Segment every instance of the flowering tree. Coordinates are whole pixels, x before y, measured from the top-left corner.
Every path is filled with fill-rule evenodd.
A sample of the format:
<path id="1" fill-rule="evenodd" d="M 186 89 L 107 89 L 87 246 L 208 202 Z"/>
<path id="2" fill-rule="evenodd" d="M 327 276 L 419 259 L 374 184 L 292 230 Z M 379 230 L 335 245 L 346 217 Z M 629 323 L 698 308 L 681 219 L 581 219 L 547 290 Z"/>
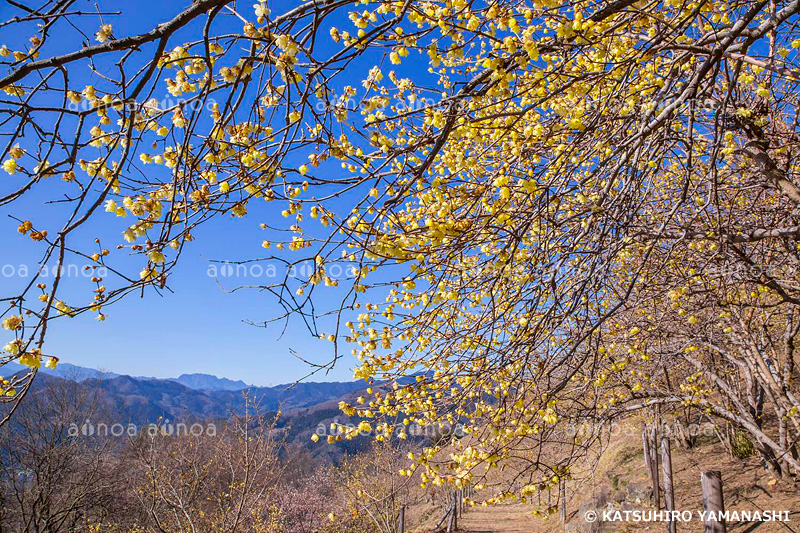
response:
<path id="1" fill-rule="evenodd" d="M 798 63 L 797 0 L 725 2 L 670 0 L 488 2 L 389 0 L 307 2 L 281 10 L 261 2 L 246 12 L 226 0 L 199 0 L 143 34 L 116 37 L 112 27 L 61 2 L 49 10 L 21 12 L 12 25 L 29 28 L 30 46 L 19 50 L 4 49 L 4 129 L 11 131 L 1 157 L 7 173 L 0 202 L 8 210 L 31 194 L 50 195 L 64 212 L 62 225 L 46 229 L 32 217 L 19 217 L 19 232 L 42 244 L 42 266 L 77 254 L 107 268 L 113 281 L 96 275 L 88 303 L 59 298 L 62 279 L 32 283 L 9 298 L 2 326 L 13 333 L 6 355 L 36 369 L 43 359 L 48 321 L 102 310 L 130 293 L 163 289 L 197 226 L 225 214 L 282 213 L 262 224 L 273 259 L 291 264 L 311 258 L 315 266 L 309 278 L 265 285 L 290 316 L 306 321 L 312 333 L 335 342 L 335 364 L 342 343 L 352 343 L 360 363 L 356 378 L 412 376 L 342 409 L 367 419 L 360 428 L 387 438 L 406 425 L 464 425 L 472 440 L 447 461 L 439 461 L 435 445 L 414 460 L 430 482 L 464 484 L 482 464 L 491 466 L 550 439 L 563 440 L 563 424 L 577 414 L 596 420 L 653 406 L 694 406 L 748 430 L 769 460 L 800 470 L 794 445 L 800 435 L 795 362 L 800 186 L 795 175 Z M 112 217 L 127 217 L 119 243 L 87 242 L 78 228 Z M 569 464 L 530 460 L 524 492 L 569 474 Z M 48 52 L 54 35 L 66 26 L 81 28 L 96 41 L 66 53 Z M 339 263 L 352 271 L 333 306 L 319 308 L 321 287 L 341 284 L 330 271 Z M 22 396 L 34 372 L 3 385 L 11 402 Z M 178 101 L 166 105 L 154 100 L 164 88 Z M 324 330 L 316 320 L 333 315 L 336 325 Z"/>

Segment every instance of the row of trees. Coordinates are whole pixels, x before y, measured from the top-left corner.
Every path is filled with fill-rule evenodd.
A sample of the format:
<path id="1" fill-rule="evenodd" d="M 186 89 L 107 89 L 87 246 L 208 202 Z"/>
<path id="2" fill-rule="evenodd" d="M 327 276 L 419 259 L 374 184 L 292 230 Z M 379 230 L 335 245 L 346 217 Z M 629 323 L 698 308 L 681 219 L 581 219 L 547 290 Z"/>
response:
<path id="1" fill-rule="evenodd" d="M 396 531 L 399 506 L 415 503 L 423 496 L 418 486 L 397 474 L 405 452 L 385 446 L 368 449 L 335 465 L 314 457 L 305 448 L 284 444 L 285 432 L 275 428 L 275 419 L 261 411 L 254 398 L 242 397 L 248 409 L 226 421 L 217 421 L 218 431 L 164 433 L 143 431 L 134 437 L 100 432 L 75 432 L 73 424 L 105 418 L 102 395 L 95 387 L 65 381 L 34 392 L 10 422 L 0 430 L 0 528 L 23 532 L 50 531 L 211 531 L 280 533 L 297 532 Z"/>

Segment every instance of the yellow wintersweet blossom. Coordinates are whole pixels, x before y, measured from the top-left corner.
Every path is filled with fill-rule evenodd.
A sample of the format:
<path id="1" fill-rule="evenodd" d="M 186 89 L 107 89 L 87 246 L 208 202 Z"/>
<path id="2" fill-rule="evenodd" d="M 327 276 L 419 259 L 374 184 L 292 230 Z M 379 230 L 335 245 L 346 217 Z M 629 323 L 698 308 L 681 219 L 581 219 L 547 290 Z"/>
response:
<path id="1" fill-rule="evenodd" d="M 33 349 L 32 351 L 26 352 L 19 356 L 18 361 L 22 365 L 33 368 L 39 368 L 41 364 L 42 355 L 40 349 Z"/>
<path id="2" fill-rule="evenodd" d="M 424 484 L 461 486 L 504 463 L 527 462 L 526 484 L 486 499 L 527 498 L 566 479 L 587 441 L 569 433 L 577 420 L 613 420 L 635 410 L 648 417 L 655 404 L 680 423 L 680 408 L 747 430 L 748 438 L 770 448 L 762 459 L 776 471 L 800 467 L 787 444 L 799 440 L 793 356 L 777 348 L 791 346 L 797 326 L 798 212 L 797 74 L 800 64 L 796 4 L 661 1 L 643 6 L 622 2 L 397 2 L 302 3 L 289 7 L 255 1 L 236 13 L 239 27 L 207 25 L 208 36 L 196 34 L 211 7 L 200 0 L 178 16 L 186 35 L 154 57 L 132 46 L 124 77 L 103 76 L 84 88 L 40 82 L 48 61 L 31 61 L 35 49 L 0 52 L 14 57 L 4 84 L 9 134 L 3 157 L 7 202 L 21 207 L 18 231 L 44 252 L 41 267 L 57 267 L 61 250 L 122 273 L 86 286 L 69 279 L 14 299 L 11 309 L 25 317 L 24 331 L 39 331 L 51 319 L 104 310 L 121 296 L 166 286 L 183 249 L 219 232 L 194 230 L 219 219 L 257 217 L 263 234 L 254 241 L 293 265 L 310 264 L 269 290 L 292 317 L 337 317 L 336 327 L 309 333 L 333 343 L 337 358 L 350 350 L 356 378 L 367 381 L 368 392 L 340 408 L 359 422 L 329 442 L 367 432 L 383 441 L 429 431 L 438 438 L 400 469 L 419 473 Z M 99 65 L 119 52 L 109 25 L 94 36 L 107 44 L 88 47 Z M 67 213 L 57 225 L 20 201 L 37 196 Z M 544 465 L 530 450 L 548 446 L 567 454 Z M 78 242 L 93 224 L 116 243 Z M 68 80 L 85 79 L 83 62 L 64 62 Z M 755 407 L 739 383 L 763 389 L 764 404 Z M 71 309 L 60 301 L 62 290 L 86 290 L 84 303 L 70 294 Z M 49 184 L 36 170 L 49 168 L 66 179 Z M 230 224 L 223 233 L 232 243 L 248 231 Z M 47 137 L 38 144 L 13 133 L 16 129 Z M 141 259 L 134 267 L 103 248 Z M 761 419 L 781 421 L 779 434 Z M 172 97 L 156 103 L 151 96 L 165 91 Z M 42 100 L 55 107 L 30 112 Z M 336 20 L 340 29 L 316 22 Z"/>

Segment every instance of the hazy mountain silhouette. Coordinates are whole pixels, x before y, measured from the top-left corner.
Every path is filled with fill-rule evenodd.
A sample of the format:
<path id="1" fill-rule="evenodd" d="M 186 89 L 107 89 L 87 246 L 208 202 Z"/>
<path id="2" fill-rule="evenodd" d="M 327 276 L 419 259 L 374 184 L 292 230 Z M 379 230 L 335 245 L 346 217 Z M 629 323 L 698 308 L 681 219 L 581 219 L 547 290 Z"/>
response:
<path id="1" fill-rule="evenodd" d="M 256 398 L 263 410 L 288 412 L 311 408 L 321 404 L 335 408 L 338 399 L 367 387 L 364 382 L 303 382 L 291 385 L 280 385 L 272 387 L 254 387 L 242 382 L 205 374 L 185 374 L 177 378 L 165 379 L 129 376 L 89 369 L 69 364 L 59 364 L 57 369 L 42 368 L 34 383 L 34 392 L 40 392 L 60 380 L 70 381 L 100 391 L 108 412 L 121 421 L 139 424 L 153 422 L 159 418 L 180 419 L 200 419 L 223 418 L 242 411 L 245 405 L 245 395 Z M 2 374 L 7 375 L 27 370 L 20 365 L 9 363 L 3 367 Z"/>
<path id="2" fill-rule="evenodd" d="M 249 388 L 252 386 L 240 380 L 231 380 L 227 378 L 220 378 L 206 373 L 194 373 L 190 374 L 183 374 L 176 378 L 159 379 L 163 381 L 175 381 L 189 388 L 197 390 L 222 390 L 235 391 Z M 100 369 L 92 369 L 67 363 L 59 363 L 56 369 L 41 367 L 40 373 L 79 382 L 89 379 L 112 379 L 123 376 L 117 373 L 104 371 Z M 23 366 L 13 362 L 5 365 L 0 372 L 0 374 L 13 374 L 25 370 Z M 127 376 L 139 380 L 158 380 L 159 378 L 144 376 Z"/>

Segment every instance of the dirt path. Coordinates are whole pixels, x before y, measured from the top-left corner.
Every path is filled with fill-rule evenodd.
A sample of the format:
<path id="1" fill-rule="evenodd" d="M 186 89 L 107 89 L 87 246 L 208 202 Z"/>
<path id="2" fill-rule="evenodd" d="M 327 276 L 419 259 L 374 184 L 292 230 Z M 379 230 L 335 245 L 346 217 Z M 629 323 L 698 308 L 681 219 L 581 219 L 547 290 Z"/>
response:
<path id="1" fill-rule="evenodd" d="M 508 505 L 493 507 L 475 507 L 466 509 L 463 516 L 459 521 L 459 531 L 474 533 L 537 533 L 547 531 L 547 521 L 533 518 L 526 510 L 531 509 L 520 505 Z"/>

